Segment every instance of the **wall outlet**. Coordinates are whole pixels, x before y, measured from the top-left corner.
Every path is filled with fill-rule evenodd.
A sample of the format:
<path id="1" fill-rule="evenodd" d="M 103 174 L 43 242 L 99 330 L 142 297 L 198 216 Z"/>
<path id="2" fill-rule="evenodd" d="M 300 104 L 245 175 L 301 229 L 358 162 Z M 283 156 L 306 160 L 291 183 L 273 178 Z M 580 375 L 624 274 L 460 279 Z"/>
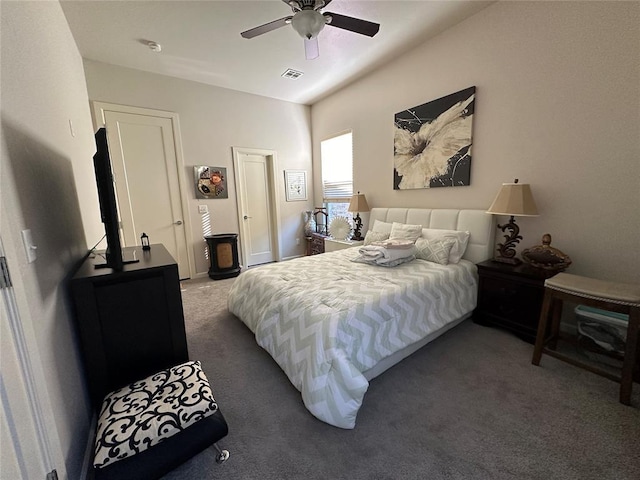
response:
<path id="1" fill-rule="evenodd" d="M 300 245 L 300 238 L 296 238 L 296 245 Z"/>
<path id="2" fill-rule="evenodd" d="M 206 205 L 198 205 L 198 210 L 199 214 L 204 214 L 208 213 L 208 206 Z"/>

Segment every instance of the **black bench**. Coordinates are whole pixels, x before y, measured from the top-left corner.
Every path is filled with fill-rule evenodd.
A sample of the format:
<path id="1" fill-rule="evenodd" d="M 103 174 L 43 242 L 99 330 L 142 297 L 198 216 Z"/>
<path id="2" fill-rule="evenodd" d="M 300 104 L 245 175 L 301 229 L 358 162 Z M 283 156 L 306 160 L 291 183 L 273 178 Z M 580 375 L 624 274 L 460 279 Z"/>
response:
<path id="1" fill-rule="evenodd" d="M 217 451 L 216 461 L 222 464 L 229 456 L 229 452 L 220 449 L 216 443 L 228 434 L 228 426 L 215 400 L 208 380 L 201 368 L 200 362 L 190 361 L 155 374 L 110 393 L 104 399 L 98 420 L 94 456 L 94 480 L 150 480 L 159 478 L 213 444 Z"/>

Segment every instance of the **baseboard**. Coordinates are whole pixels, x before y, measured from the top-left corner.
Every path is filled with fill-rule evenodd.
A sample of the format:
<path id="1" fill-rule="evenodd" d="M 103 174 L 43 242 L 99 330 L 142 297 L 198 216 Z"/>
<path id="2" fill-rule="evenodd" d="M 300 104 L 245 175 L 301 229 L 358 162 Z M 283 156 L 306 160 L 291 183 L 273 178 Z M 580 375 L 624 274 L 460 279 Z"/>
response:
<path id="1" fill-rule="evenodd" d="M 284 257 L 283 256 L 282 261 L 286 261 L 306 256 L 307 255 L 293 255 L 295 256 Z"/>
<path id="2" fill-rule="evenodd" d="M 191 278 L 194 279 L 203 278 L 208 276 L 208 272 L 200 272 L 202 273 L 197 273 Z"/>

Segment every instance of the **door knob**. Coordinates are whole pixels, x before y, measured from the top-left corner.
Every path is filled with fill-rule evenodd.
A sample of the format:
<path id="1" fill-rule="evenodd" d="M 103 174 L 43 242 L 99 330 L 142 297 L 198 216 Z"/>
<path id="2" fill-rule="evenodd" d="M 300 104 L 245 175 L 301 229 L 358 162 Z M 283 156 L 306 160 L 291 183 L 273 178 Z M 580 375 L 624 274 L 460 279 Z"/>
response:
<path id="1" fill-rule="evenodd" d="M 183 222 L 181 220 L 179 220 L 173 223 L 176 225 L 182 225 Z"/>
<path id="2" fill-rule="evenodd" d="M 243 218 L 246 219 L 244 220 L 251 218 L 253 217 L 251 217 L 246 215 L 245 214 Z"/>

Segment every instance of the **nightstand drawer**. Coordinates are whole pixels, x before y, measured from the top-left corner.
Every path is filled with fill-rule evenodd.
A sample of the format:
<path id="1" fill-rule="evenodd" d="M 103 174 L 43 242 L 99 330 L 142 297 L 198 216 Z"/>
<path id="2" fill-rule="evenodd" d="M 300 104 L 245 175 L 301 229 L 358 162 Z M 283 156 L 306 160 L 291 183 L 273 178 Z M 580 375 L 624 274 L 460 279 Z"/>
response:
<path id="1" fill-rule="evenodd" d="M 321 254 L 325 252 L 325 240 L 328 236 L 318 233 L 312 233 L 310 237 L 307 237 L 308 247 L 307 255 L 312 255 Z"/>
<path id="2" fill-rule="evenodd" d="M 502 279 L 483 276 L 478 307 L 483 312 L 530 328 L 533 330 L 537 329 L 543 294 L 543 288 L 533 286 L 511 281 L 506 281 Z"/>
<path id="3" fill-rule="evenodd" d="M 487 261 L 477 264 L 479 279 L 478 305 L 474 313 L 474 321 L 479 324 L 504 328 L 514 333 L 532 344 L 535 340 L 544 292 L 544 279 L 551 277 L 553 273 L 532 268 L 524 264 L 515 266 Z"/>

